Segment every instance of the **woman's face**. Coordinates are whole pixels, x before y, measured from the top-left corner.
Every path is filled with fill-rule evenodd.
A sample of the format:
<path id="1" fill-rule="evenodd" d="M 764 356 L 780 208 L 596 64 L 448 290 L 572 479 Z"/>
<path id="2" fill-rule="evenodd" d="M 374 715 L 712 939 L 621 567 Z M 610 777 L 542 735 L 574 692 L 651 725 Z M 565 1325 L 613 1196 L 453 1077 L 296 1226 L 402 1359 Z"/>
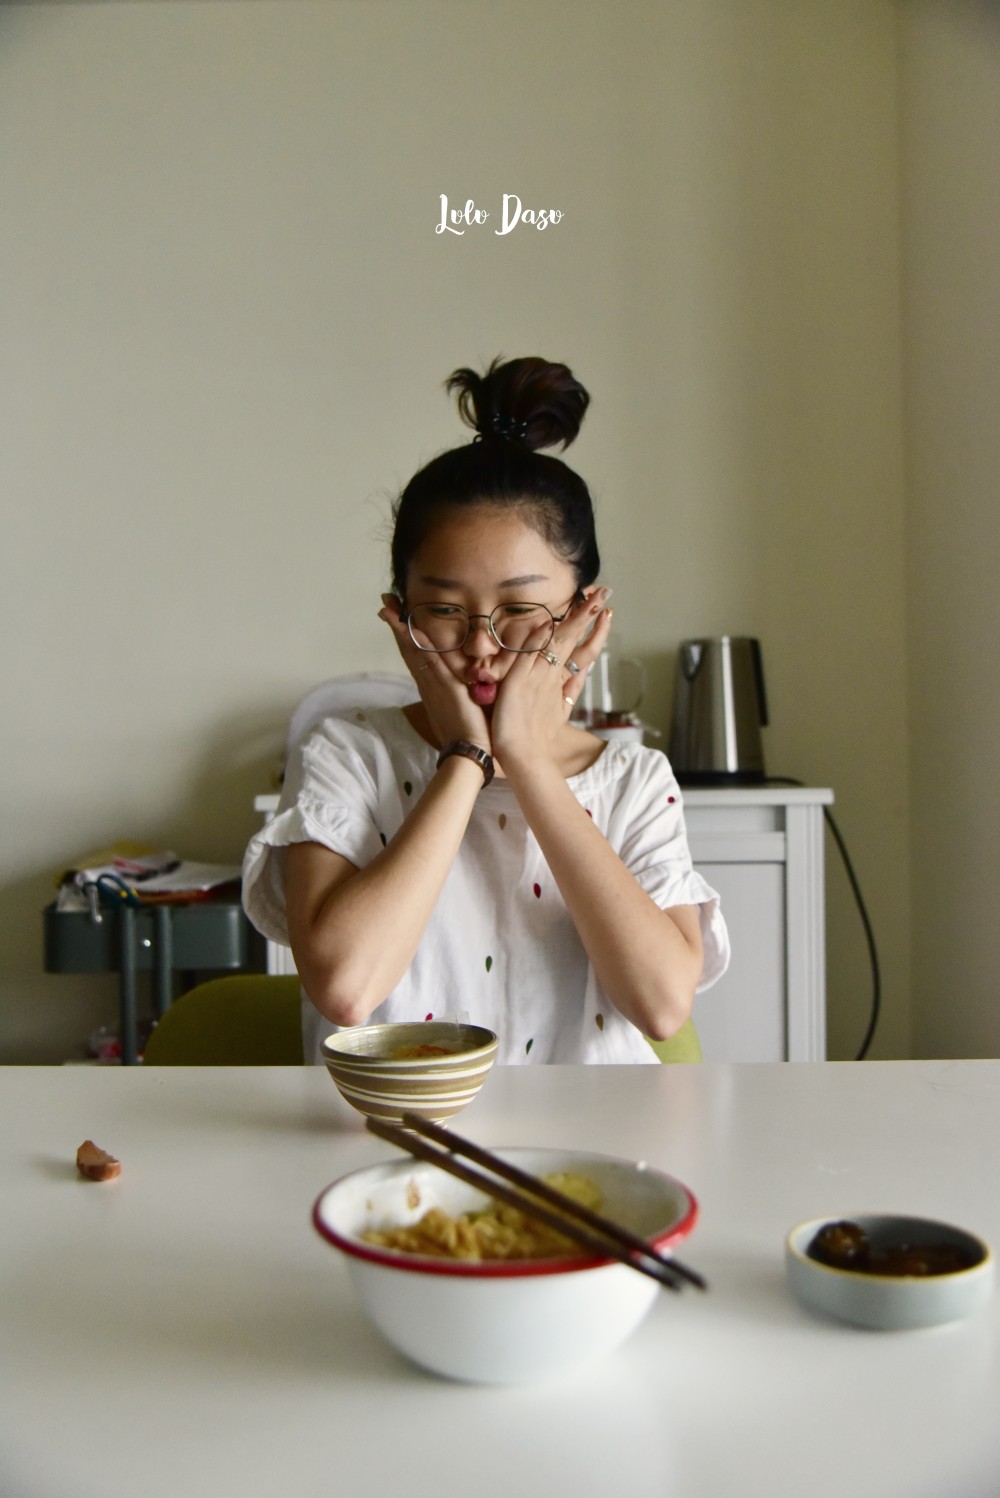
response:
<path id="1" fill-rule="evenodd" d="M 415 552 L 407 575 L 405 604 L 409 610 L 419 604 L 459 604 L 471 615 L 489 615 L 499 604 L 541 603 L 557 616 L 566 612 L 578 592 L 575 571 L 521 515 L 511 511 L 485 505 L 446 513 Z M 499 647 L 484 618 L 474 618 L 464 647 L 445 652 L 440 657 L 457 678 L 466 683 L 473 698 L 482 708 L 492 706 L 498 686 L 516 658 L 516 653 Z"/>

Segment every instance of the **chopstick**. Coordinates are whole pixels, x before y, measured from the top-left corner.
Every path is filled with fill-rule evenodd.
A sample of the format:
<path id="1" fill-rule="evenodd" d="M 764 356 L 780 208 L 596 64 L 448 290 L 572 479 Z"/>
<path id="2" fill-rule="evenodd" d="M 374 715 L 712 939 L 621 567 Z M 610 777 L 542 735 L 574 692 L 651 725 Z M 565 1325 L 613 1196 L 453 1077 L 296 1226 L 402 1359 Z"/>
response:
<path id="1" fill-rule="evenodd" d="M 366 1121 L 370 1131 L 412 1154 L 540 1220 L 593 1253 L 615 1259 L 677 1292 L 685 1280 L 703 1290 L 708 1287 L 703 1277 L 673 1258 L 662 1254 L 637 1235 L 594 1212 L 554 1188 L 481 1147 L 411 1112 L 402 1114 L 403 1127 L 371 1116 Z M 467 1165 L 456 1156 L 466 1155 L 502 1179 L 492 1179 Z"/>
<path id="2" fill-rule="evenodd" d="M 541 1179 L 531 1175 L 474 1143 L 414 1114 L 406 1114 L 411 1121 L 409 1127 L 418 1129 L 444 1146 L 475 1160 L 516 1185 L 559 1208 L 561 1213 L 565 1213 L 612 1239 L 622 1247 L 652 1260 L 662 1268 L 703 1290 L 707 1289 L 707 1280 L 671 1255 L 663 1254 L 649 1245 L 647 1241 L 610 1219 L 606 1218 L 560 1192 Z"/>

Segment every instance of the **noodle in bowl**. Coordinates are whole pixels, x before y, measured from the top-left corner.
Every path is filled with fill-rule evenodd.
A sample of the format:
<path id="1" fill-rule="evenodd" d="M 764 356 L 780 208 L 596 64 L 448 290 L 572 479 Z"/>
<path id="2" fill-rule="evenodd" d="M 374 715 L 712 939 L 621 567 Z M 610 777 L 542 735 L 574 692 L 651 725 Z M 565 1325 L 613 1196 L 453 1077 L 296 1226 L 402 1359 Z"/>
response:
<path id="1" fill-rule="evenodd" d="M 366 1242 L 364 1233 L 414 1225 L 432 1207 L 454 1216 L 488 1206 L 489 1197 L 431 1165 L 401 1158 L 357 1171 L 333 1183 L 314 1204 L 313 1225 L 344 1257 L 362 1308 L 385 1338 L 415 1363 L 447 1377 L 481 1383 L 513 1383 L 551 1377 L 613 1351 L 636 1329 L 661 1291 L 655 1281 L 618 1262 L 575 1253 L 553 1258 L 471 1259 L 416 1255 Z M 678 1180 L 644 1165 L 584 1151 L 512 1147 L 494 1152 L 533 1175 L 570 1173 L 595 1182 L 601 1192 L 603 1212 L 662 1250 L 671 1250 L 693 1230 L 698 1212 L 694 1197 Z"/>

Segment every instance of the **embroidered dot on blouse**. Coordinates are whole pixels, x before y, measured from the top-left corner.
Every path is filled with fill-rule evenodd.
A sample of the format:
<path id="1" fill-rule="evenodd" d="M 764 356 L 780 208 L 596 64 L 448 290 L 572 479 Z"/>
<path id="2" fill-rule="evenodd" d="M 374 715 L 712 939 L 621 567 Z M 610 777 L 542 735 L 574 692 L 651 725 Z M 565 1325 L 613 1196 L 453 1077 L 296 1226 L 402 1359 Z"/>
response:
<path id="1" fill-rule="evenodd" d="M 507 823 L 507 818 L 506 814 L 502 813 L 498 817 L 498 824 L 501 831 L 504 830 Z"/>
<path id="2" fill-rule="evenodd" d="M 595 1022 L 599 1030 L 603 1032 L 604 1024 L 604 1018 L 603 1014 L 599 1013 L 595 1017 Z"/>
<path id="3" fill-rule="evenodd" d="M 541 887 L 539 883 L 535 882 L 533 885 L 533 892 L 536 898 L 540 898 L 541 894 Z"/>
<path id="4" fill-rule="evenodd" d="M 491 955 L 487 955 L 485 959 L 485 969 L 488 974 L 492 967 L 493 963 L 493 959 Z"/>
<path id="5" fill-rule="evenodd" d="M 533 1046 L 533 1037 L 528 1039 L 525 1048 L 525 1053 L 528 1054 Z"/>

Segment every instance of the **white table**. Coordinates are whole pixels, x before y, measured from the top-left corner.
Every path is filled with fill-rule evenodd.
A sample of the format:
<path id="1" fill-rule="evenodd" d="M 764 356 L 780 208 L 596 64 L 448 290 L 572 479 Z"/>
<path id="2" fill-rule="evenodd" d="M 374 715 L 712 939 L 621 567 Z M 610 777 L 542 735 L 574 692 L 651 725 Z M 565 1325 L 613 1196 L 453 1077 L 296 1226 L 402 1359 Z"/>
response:
<path id="1" fill-rule="evenodd" d="M 0 1072 L 0 1493 L 6 1498 L 364 1498 L 394 1492 L 413 1498 L 623 1494 L 631 1498 L 994 1498 L 1000 1488 L 1000 1296 L 973 1321 L 932 1331 L 875 1335 L 818 1319 L 797 1306 L 785 1289 L 781 1251 L 786 1228 L 813 1215 L 884 1208 L 945 1217 L 1000 1242 L 1000 1062 L 969 1062 L 498 1069 L 461 1125 L 482 1143 L 580 1144 L 646 1160 L 677 1173 L 699 1196 L 703 1214 L 684 1256 L 710 1277 L 710 1294 L 663 1295 L 637 1334 L 613 1357 L 551 1384 L 504 1389 L 454 1385 L 413 1369 L 380 1341 L 354 1306 L 344 1265 L 308 1224 L 313 1198 L 338 1173 L 386 1155 L 318 1069 L 24 1068 Z M 99 1186 L 76 1179 L 75 1148 L 87 1136 L 121 1156 L 123 1175 Z"/>

